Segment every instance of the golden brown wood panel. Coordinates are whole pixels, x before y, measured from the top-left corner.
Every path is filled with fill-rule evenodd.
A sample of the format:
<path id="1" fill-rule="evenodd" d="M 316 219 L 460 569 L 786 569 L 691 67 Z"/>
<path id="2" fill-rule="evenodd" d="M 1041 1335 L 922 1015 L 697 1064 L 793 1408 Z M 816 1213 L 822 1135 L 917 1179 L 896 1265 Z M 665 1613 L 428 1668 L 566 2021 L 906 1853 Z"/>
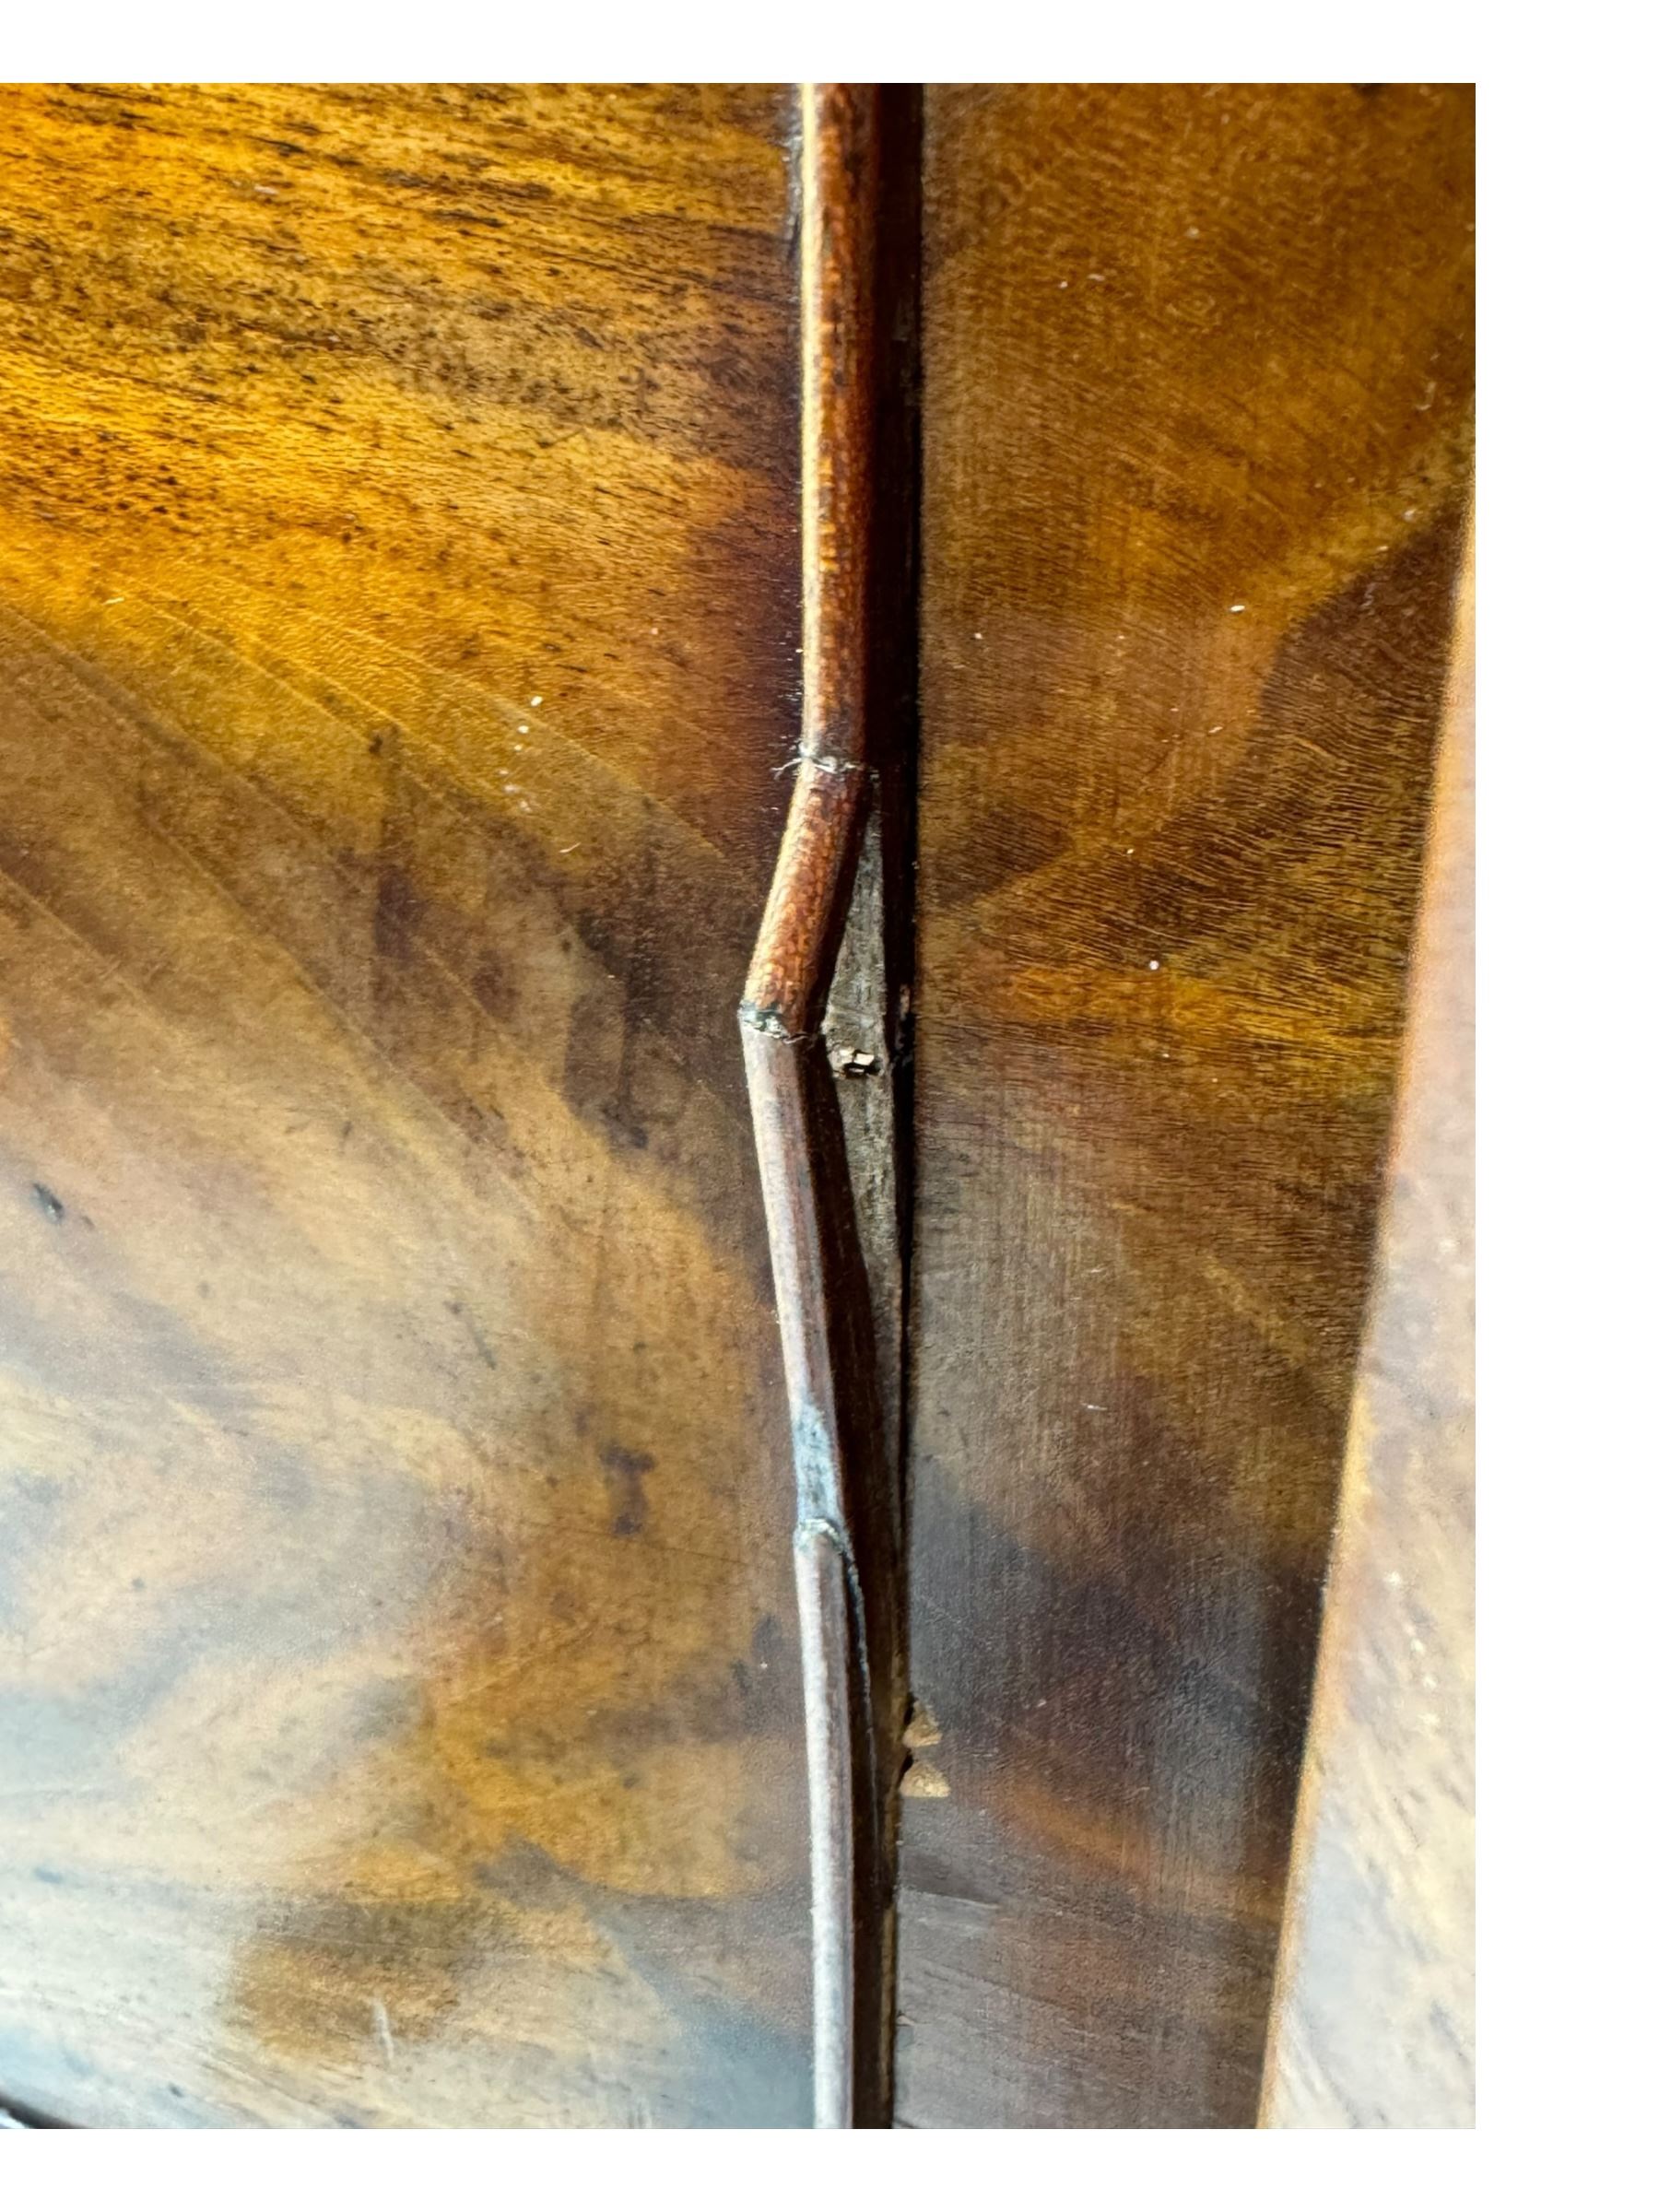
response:
<path id="1" fill-rule="evenodd" d="M 1383 1236 L 1355 1400 L 1309 1735 L 1263 2106 L 1264 2125 L 1309 2127 L 1471 2127 L 1475 2124 L 1474 1902 L 1474 895 L 1473 571 L 1462 594 L 1454 672 L 1440 768 Z"/>
<path id="2" fill-rule="evenodd" d="M 910 2124 L 1247 2125 L 1253 2119 L 1317 1609 L 1363 1305 L 1466 489 L 1471 362 L 1472 97 L 1458 87 L 1025 87 L 930 91 L 926 175 L 918 1153 L 912 1560 L 912 1683 L 924 1704 L 900 1865 L 899 2120 Z"/>
<path id="3" fill-rule="evenodd" d="M 0 2092 L 75 2122 L 204 2124 L 799 2122 L 808 2112 L 805 1838 L 783 1404 L 735 1011 L 769 877 L 796 711 L 795 306 L 788 241 L 787 98 L 774 89 L 42 88 L 6 91 L 0 143 L 0 933 L 4 933 L 0 1425 Z"/>

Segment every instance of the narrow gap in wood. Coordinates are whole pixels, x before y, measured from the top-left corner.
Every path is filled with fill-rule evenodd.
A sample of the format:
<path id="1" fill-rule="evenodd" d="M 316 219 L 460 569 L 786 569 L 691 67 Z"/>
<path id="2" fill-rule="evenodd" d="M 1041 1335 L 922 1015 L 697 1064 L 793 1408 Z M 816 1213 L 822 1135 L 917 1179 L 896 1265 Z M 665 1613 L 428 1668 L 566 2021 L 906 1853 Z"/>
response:
<path id="1" fill-rule="evenodd" d="M 803 711 L 796 786 L 740 1013 L 793 1424 L 813 1870 L 815 2121 L 821 2127 L 891 2125 L 897 1814 L 907 1687 L 901 1492 L 910 1189 L 910 1045 L 914 818 L 920 103 L 910 88 L 813 85 L 801 92 Z"/>

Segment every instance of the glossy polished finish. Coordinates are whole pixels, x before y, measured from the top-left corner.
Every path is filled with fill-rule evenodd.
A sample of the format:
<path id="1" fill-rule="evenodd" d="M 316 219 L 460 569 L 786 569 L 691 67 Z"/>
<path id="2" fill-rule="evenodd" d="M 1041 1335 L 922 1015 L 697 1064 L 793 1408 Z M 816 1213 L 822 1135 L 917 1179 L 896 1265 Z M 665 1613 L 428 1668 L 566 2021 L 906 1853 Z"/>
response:
<path id="1" fill-rule="evenodd" d="M 906 88 L 10 88 L 0 94 L 0 2108 L 80 2126 L 805 2124 L 815 2113 L 806 1769 L 818 1772 L 818 2118 L 881 2125 L 1248 2125 L 1254 2118 L 1343 1441 L 1378 1501 L 1422 1508 L 1399 1245 L 1359 1372 L 1467 507 L 1472 374 L 1473 96 L 1458 87 L 937 87 Z M 1397 1619 L 1379 1531 L 1350 1500 L 1330 1637 L 1266 2117 L 1368 2119 L 1341 1987 L 1344 1783 L 1391 1771 L 1344 1757 L 1342 1660 Z M 1459 1633 L 1455 1590 L 1416 1580 L 1412 1683 Z M 1428 1926 L 1407 1872 L 1373 1887 L 1373 1933 Z M 911 1097 L 916 821 L 920 819 L 919 1098 Z"/>
<path id="2" fill-rule="evenodd" d="M 911 1658 L 931 1743 L 902 1827 L 898 2120 L 904 2124 L 1251 2125 L 1254 2116 L 1320 1594 L 1363 1312 L 1467 490 L 1472 346 L 1472 97 L 1458 87 L 1018 87 L 929 88 L 925 207 L 921 843 Z"/>
<path id="3" fill-rule="evenodd" d="M 733 1018 L 779 838 L 797 716 L 796 336 L 782 88 L 89 88 L 7 89 L 0 144 L 0 381 L 7 524 L 0 551 L 0 931 L 4 937 L 0 1422 L 0 2092 L 80 2124 L 800 2124 L 809 2114 L 806 1841 L 784 1402 L 738 1039 Z"/>

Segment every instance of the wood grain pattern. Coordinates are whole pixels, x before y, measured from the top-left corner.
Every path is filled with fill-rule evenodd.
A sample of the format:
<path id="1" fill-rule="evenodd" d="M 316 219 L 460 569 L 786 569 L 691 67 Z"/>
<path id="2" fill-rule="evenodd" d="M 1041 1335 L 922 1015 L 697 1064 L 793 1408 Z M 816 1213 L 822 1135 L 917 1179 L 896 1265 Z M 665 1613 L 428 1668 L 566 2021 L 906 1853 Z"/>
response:
<path id="1" fill-rule="evenodd" d="M 9 88 L 0 135 L 0 934 L 4 934 L 0 1426 L 0 2092 L 83 2124 L 798 2124 L 808 2112 L 807 1922 L 785 1418 L 738 1042 L 731 1017 L 767 887 L 797 719 L 796 331 L 782 92 L 700 88 Z"/>
<path id="2" fill-rule="evenodd" d="M 921 845 L 911 1669 L 926 1717 L 902 1830 L 898 2120 L 909 2125 L 1248 2125 L 1254 2116 L 1314 1632 L 1367 1282 L 1467 483 L 1471 352 L 1472 99 L 1458 87 L 1019 87 L 930 88 L 925 206 Z"/>
<path id="3" fill-rule="evenodd" d="M 1266 2126 L 1466 2128 L 1475 2125 L 1474 1881 L 1474 898 L 1473 565 L 1461 595 L 1455 662 L 1437 787 L 1386 1215 L 1353 1413 L 1308 1743 L 1262 2111 Z"/>

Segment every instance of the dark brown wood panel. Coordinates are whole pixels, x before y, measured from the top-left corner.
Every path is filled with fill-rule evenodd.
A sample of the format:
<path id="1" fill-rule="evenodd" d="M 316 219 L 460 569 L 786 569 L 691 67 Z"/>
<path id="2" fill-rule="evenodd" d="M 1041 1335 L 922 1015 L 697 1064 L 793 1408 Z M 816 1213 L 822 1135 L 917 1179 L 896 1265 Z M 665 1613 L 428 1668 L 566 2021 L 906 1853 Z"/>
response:
<path id="1" fill-rule="evenodd" d="M 0 887 L 5 1057 L 0 1094 L 0 2093 L 76 2123 L 210 2125 L 799 2123 L 809 2111 L 805 1836 L 783 1397 L 735 1012 L 782 818 L 798 669 L 794 299 L 782 91 L 735 88 L 91 88 L 8 89 L 0 144 Z"/>
<path id="2" fill-rule="evenodd" d="M 1264 2125 L 1310 2127 L 1470 2128 L 1475 2124 L 1474 1609 L 1475 1557 L 1473 568 L 1465 579 L 1412 984 L 1412 1006 L 1379 1262 L 1356 1391 L 1307 1747 L 1263 2103 Z"/>
<path id="3" fill-rule="evenodd" d="M 929 92 L 925 227 L 918 1171 L 911 1596 L 917 1721 L 901 1849 L 899 2118 L 910 2125 L 1249 2125 L 1254 2114 L 1317 1612 L 1361 1322 L 1466 495 L 1472 337 L 1472 96 L 1458 87 L 955 87 Z"/>

